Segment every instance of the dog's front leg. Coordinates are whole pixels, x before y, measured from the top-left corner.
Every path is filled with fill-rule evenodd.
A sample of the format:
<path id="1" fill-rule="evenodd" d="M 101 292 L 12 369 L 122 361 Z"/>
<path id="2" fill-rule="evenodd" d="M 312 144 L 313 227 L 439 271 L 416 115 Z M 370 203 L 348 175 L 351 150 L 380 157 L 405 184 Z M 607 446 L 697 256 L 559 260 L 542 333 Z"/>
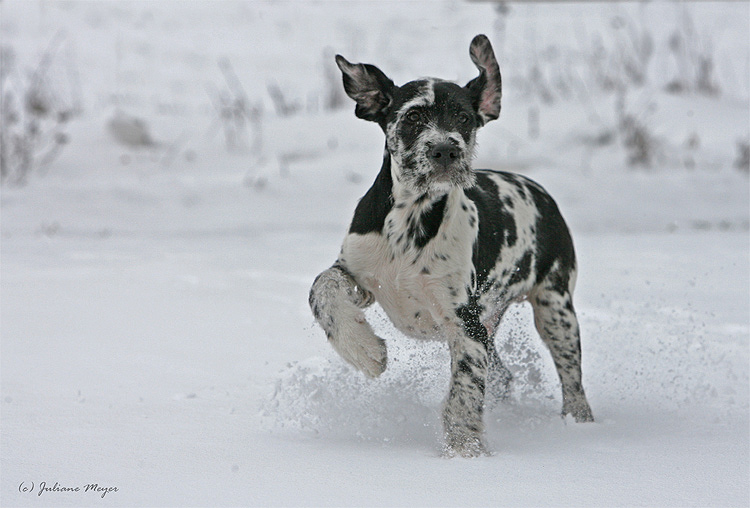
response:
<path id="1" fill-rule="evenodd" d="M 487 453 L 484 444 L 484 429 L 483 416 L 485 389 L 488 373 L 487 330 L 480 322 L 476 310 L 465 308 L 458 312 L 464 326 L 457 327 L 449 339 L 451 362 L 451 377 L 449 394 L 444 407 L 443 417 L 445 437 L 445 455 L 450 456 L 476 457 Z"/>
<path id="2" fill-rule="evenodd" d="M 315 318 L 325 332 L 334 350 L 345 360 L 370 377 L 377 377 L 385 370 L 387 359 L 386 347 L 384 340 L 375 335 L 362 310 L 374 302 L 373 295 L 358 285 L 353 277 L 341 265 L 335 264 L 317 276 L 310 290 L 309 303 Z"/>

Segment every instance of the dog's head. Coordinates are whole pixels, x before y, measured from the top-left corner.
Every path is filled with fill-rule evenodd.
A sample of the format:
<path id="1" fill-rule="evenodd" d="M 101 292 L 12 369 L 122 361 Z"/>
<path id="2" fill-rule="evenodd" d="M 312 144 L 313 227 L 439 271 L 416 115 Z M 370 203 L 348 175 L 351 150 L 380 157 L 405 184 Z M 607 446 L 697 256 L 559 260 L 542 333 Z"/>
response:
<path id="1" fill-rule="evenodd" d="M 455 186 L 467 188 L 474 184 L 474 174 L 470 166 L 474 151 L 476 130 L 491 120 L 498 118 L 500 111 L 502 82 L 498 64 L 488 38 L 478 34 L 470 44 L 470 57 L 481 73 L 464 87 L 451 82 L 435 79 L 420 79 L 398 87 L 378 68 L 369 64 L 352 64 L 340 55 L 336 55 L 336 61 L 342 72 L 345 91 L 356 103 L 355 115 L 361 118 L 378 123 L 386 134 L 386 143 L 394 164 L 394 176 L 406 189 L 417 194 L 446 191 Z"/>

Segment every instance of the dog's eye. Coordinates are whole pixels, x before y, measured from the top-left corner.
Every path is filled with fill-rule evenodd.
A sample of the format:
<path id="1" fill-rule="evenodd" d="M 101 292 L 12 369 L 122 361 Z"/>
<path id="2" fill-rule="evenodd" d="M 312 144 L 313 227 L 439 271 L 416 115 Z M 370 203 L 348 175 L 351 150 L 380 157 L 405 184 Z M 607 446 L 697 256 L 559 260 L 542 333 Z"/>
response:
<path id="1" fill-rule="evenodd" d="M 463 125 L 467 124 L 470 120 L 470 116 L 467 113 L 463 112 L 459 114 L 458 118 L 458 122 Z"/>
<path id="2" fill-rule="evenodd" d="M 410 110 L 406 115 L 406 120 L 411 123 L 419 123 L 421 120 L 422 116 L 420 112 L 416 110 Z"/>

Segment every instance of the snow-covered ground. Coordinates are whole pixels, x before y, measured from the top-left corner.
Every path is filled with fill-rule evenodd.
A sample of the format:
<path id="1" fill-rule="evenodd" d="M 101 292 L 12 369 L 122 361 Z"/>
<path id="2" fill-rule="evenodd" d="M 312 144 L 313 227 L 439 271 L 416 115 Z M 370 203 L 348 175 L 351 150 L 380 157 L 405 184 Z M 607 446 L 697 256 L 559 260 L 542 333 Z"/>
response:
<path id="1" fill-rule="evenodd" d="M 7 181 L 2 188 L 0 263 L 0 506 L 747 506 L 750 501 L 750 222 L 748 173 L 735 167 L 749 135 L 750 62 L 747 35 L 750 6 L 745 2 L 528 5 L 512 3 L 506 13 L 485 2 L 45 2 L 7 0 L 0 3 L 4 90 L 17 98 L 44 54 L 51 55 L 46 82 L 57 104 L 82 106 L 64 128 L 70 141 L 49 165 L 32 171 L 23 186 Z M 488 33 L 499 55 L 505 83 L 503 115 L 480 132 L 477 165 L 521 171 L 543 184 L 556 198 L 572 229 L 581 266 L 575 301 L 583 330 L 584 380 L 597 424 L 578 425 L 559 419 L 560 393 L 552 362 L 531 326 L 529 307 L 511 310 L 496 338 L 515 376 L 512 397 L 486 414 L 492 456 L 471 460 L 440 458 L 440 408 L 449 380 L 445 345 L 414 342 L 399 335 L 376 307 L 367 314 L 389 347 L 389 371 L 370 382 L 336 358 L 307 308 L 307 291 L 314 277 L 334 260 L 353 209 L 379 168 L 383 140 L 377 126 L 355 119 L 352 104 L 327 105 L 340 85 L 331 67 L 333 53 L 377 64 L 399 84 L 422 74 L 467 81 L 474 76 L 467 45 L 475 33 Z M 630 166 L 629 126 L 643 127 L 650 165 Z M 250 120 L 222 120 L 216 109 L 222 94 L 241 100 Z M 144 147 L 123 141 L 125 127 L 146 128 L 153 142 Z M 694 69 L 709 57 L 713 70 L 701 78 Z M 90 483 L 114 491 L 83 492 Z"/>

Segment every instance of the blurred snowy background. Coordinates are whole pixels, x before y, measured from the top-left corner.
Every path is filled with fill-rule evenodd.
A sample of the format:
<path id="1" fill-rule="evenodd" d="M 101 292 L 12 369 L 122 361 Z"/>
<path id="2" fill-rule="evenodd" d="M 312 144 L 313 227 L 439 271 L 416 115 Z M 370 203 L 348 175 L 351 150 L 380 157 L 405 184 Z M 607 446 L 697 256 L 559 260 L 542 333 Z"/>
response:
<path id="1" fill-rule="evenodd" d="M 94 482 L 120 487 L 105 498 L 112 504 L 408 505 L 742 505 L 748 502 L 748 422 L 750 90 L 750 5 L 745 2 L 548 3 L 437 1 L 108 2 L 4 0 L 0 3 L 0 114 L 2 426 L 2 505 L 91 505 L 102 500 L 77 493 L 24 494 L 19 484 L 44 481 L 69 486 Z M 466 82 L 476 76 L 467 47 L 477 32 L 491 37 L 503 73 L 504 99 L 502 117 L 479 132 L 477 166 L 524 172 L 555 195 L 576 239 L 581 268 L 577 304 L 583 328 L 584 377 L 598 424 L 567 427 L 559 420 L 559 390 L 551 361 L 531 328 L 527 307 L 514 308 L 497 338 L 517 376 L 512 401 L 488 413 L 489 441 L 497 456 L 465 463 L 438 461 L 440 404 L 447 384 L 447 357 L 442 345 L 413 343 L 392 330 L 376 308 L 370 316 L 390 346 L 391 367 L 381 380 L 367 382 L 333 355 L 307 309 L 306 293 L 315 275 L 334 261 L 354 207 L 378 171 L 384 141 L 378 127 L 354 118 L 352 102 L 344 95 L 333 54 L 377 65 L 398 84 L 425 75 Z"/>

